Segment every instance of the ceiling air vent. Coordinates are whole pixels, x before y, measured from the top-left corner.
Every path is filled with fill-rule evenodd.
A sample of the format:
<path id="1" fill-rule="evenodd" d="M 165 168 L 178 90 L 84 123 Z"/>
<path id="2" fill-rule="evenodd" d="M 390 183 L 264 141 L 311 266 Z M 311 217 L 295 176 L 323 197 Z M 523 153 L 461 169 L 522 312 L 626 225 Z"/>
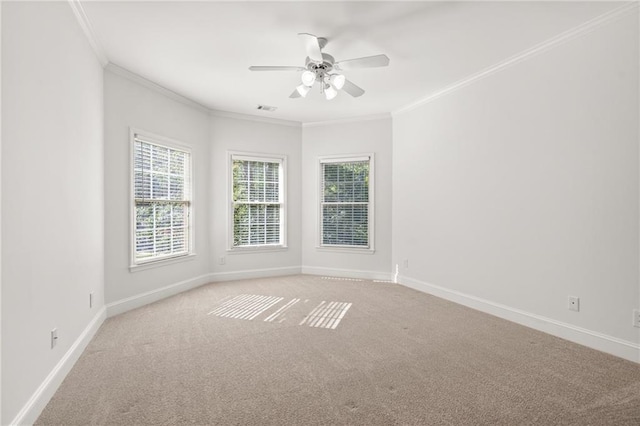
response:
<path id="1" fill-rule="evenodd" d="M 278 108 L 276 107 L 264 105 L 258 105 L 257 108 L 258 110 L 262 110 L 272 112 L 276 110 Z"/>

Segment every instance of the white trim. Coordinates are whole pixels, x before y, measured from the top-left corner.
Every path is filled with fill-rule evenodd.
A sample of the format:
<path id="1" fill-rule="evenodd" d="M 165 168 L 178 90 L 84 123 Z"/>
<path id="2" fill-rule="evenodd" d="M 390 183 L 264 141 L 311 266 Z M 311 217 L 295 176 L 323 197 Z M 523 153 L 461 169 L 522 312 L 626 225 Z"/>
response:
<path id="1" fill-rule="evenodd" d="M 130 138 L 133 139 L 137 134 L 140 141 L 156 145 L 160 144 L 179 150 L 185 151 L 191 154 L 192 149 L 191 145 L 178 140 L 174 139 L 161 135 L 150 132 L 146 130 L 134 127 L 130 127 Z"/>
<path id="2" fill-rule="evenodd" d="M 318 267 L 314 266 L 301 266 L 302 274 L 337 277 L 344 278 L 350 278 L 371 280 L 384 281 L 391 281 L 394 275 L 390 272 L 370 271 L 335 268 Z"/>
<path id="3" fill-rule="evenodd" d="M 55 393 L 58 388 L 79 358 L 106 318 L 106 310 L 103 306 L 93 318 L 59 361 L 32 395 L 15 417 L 9 424 L 12 425 L 30 425 L 34 423 Z"/>
<path id="4" fill-rule="evenodd" d="M 247 270 L 240 271 L 220 272 L 210 273 L 210 282 L 216 282 L 261 278 L 274 277 L 280 276 L 297 275 L 301 274 L 301 269 L 298 265 L 293 267 L 285 267 L 271 268 Z"/>
<path id="5" fill-rule="evenodd" d="M 398 282 L 402 285 L 429 294 L 493 315 L 545 333 L 635 362 L 640 364 L 640 344 L 635 343 L 559 321 L 497 303 L 474 296 L 404 276 L 398 276 Z"/>
<path id="6" fill-rule="evenodd" d="M 362 116 L 331 120 L 310 122 L 306 122 L 302 123 L 302 128 L 313 127 L 320 127 L 325 126 L 345 124 L 352 123 L 358 123 L 368 121 L 378 120 L 391 119 L 392 117 L 391 113 L 385 111 L 385 113 Z"/>
<path id="7" fill-rule="evenodd" d="M 206 107 L 188 98 L 162 86 L 135 73 L 119 66 L 110 61 L 105 67 L 105 70 L 109 71 L 116 75 L 123 77 L 131 81 L 165 96 L 173 100 L 194 108 L 206 114 L 209 114 L 210 110 Z"/>
<path id="8" fill-rule="evenodd" d="M 375 254 L 375 250 L 370 248 L 359 248 L 356 246 L 316 246 L 316 251 L 321 252 L 327 252 L 347 254 L 356 254 L 371 255 Z"/>
<path id="9" fill-rule="evenodd" d="M 534 46 L 480 71 L 466 77 L 418 100 L 408 104 L 392 112 L 393 116 L 410 111 L 469 85 L 511 66 L 549 50 L 563 43 L 583 35 L 595 29 L 600 26 L 619 18 L 637 9 L 639 3 L 634 1 L 614 9 L 575 27 Z"/>
<path id="10" fill-rule="evenodd" d="M 352 162 L 360 162 L 369 161 L 373 158 L 373 154 L 362 154 L 360 155 L 347 155 L 349 156 L 341 155 L 334 155 L 318 157 L 321 164 L 337 163 Z"/>
<path id="11" fill-rule="evenodd" d="M 146 292 L 110 303 L 106 305 L 107 317 L 111 317 L 155 302 L 160 300 L 183 292 L 203 285 L 210 282 L 210 274 L 204 274 L 197 277 L 178 282 L 164 287 Z"/>
<path id="12" fill-rule="evenodd" d="M 83 8 L 80 0 L 68 0 L 68 3 L 71 8 L 93 51 L 101 65 L 104 67 L 109 64 L 109 60 L 104 49 L 94 31 L 91 23 Z"/>
<path id="13" fill-rule="evenodd" d="M 275 154 L 271 153 L 256 153 L 248 152 L 232 151 L 228 151 L 228 154 L 235 159 L 243 161 L 253 161 L 272 162 L 276 162 L 283 163 L 286 159 L 286 155 Z"/>
<path id="14" fill-rule="evenodd" d="M 190 252 L 192 253 L 169 256 L 151 260 L 144 262 L 130 265 L 129 268 L 130 272 L 137 272 L 141 271 L 178 263 L 194 260 L 196 257 L 196 252 Z"/>
<path id="15" fill-rule="evenodd" d="M 228 255 L 247 254 L 264 253 L 277 252 L 281 252 L 288 251 L 289 247 L 286 245 L 261 245 L 259 246 L 243 246 L 231 248 L 227 248 L 226 251 Z"/>
<path id="16" fill-rule="evenodd" d="M 247 114 L 237 113 L 228 111 L 216 110 L 209 110 L 210 115 L 220 117 L 259 122 L 284 126 L 300 128 L 303 124 L 297 121 L 258 116 Z"/>

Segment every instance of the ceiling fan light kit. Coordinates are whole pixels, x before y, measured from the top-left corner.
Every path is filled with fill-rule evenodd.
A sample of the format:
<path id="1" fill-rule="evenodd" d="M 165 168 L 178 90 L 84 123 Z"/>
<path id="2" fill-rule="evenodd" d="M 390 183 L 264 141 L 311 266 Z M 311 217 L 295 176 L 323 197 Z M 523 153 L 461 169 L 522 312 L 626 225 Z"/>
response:
<path id="1" fill-rule="evenodd" d="M 340 90 L 344 87 L 345 81 L 346 79 L 344 75 L 340 74 L 332 74 L 329 79 L 331 84 L 338 90 Z"/>
<path id="2" fill-rule="evenodd" d="M 306 96 L 309 92 L 311 90 L 311 86 L 305 85 L 306 84 L 302 84 L 298 86 L 297 85 L 296 90 L 301 97 L 306 97 Z"/>
<path id="3" fill-rule="evenodd" d="M 316 78 L 316 74 L 314 72 L 307 70 L 305 70 L 301 75 L 301 80 L 304 85 L 310 87 L 312 87 L 315 82 Z"/>
<path id="4" fill-rule="evenodd" d="M 302 71 L 301 80 L 302 84 L 296 87 L 290 98 L 306 97 L 312 87 L 318 82 L 321 90 L 327 100 L 335 99 L 339 91 L 343 90 L 354 97 L 358 97 L 366 93 L 362 88 L 347 80 L 345 76 L 337 71 L 360 68 L 380 67 L 389 65 L 389 58 L 384 54 L 335 62 L 334 57 L 321 51 L 327 45 L 327 39 L 306 33 L 300 33 L 299 36 L 303 39 L 307 54 L 305 67 L 285 66 L 251 66 L 248 70 L 255 71 Z"/>
<path id="5" fill-rule="evenodd" d="M 338 92 L 332 85 L 328 84 L 325 86 L 324 93 L 327 100 L 330 100 L 336 97 L 338 93 Z"/>

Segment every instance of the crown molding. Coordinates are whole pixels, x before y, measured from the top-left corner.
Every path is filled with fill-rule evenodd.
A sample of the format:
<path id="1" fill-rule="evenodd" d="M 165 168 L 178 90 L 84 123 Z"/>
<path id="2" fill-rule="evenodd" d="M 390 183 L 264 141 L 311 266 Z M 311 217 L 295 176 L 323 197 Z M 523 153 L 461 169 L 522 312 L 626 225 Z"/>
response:
<path id="1" fill-rule="evenodd" d="M 94 31 L 93 31 L 91 23 L 84 10 L 80 0 L 68 0 L 68 3 L 72 10 L 92 49 L 98 60 L 104 68 L 109 62 L 108 58 Z"/>
<path id="2" fill-rule="evenodd" d="M 141 85 L 178 102 L 196 109 L 207 114 L 210 112 L 210 109 L 184 96 L 162 86 L 135 73 L 117 65 L 111 62 L 105 66 L 105 70 L 109 71 Z"/>
<path id="3" fill-rule="evenodd" d="M 173 100 L 194 108 L 208 115 L 266 123 L 294 127 L 300 127 L 301 123 L 294 121 L 271 118 L 211 109 L 180 94 L 164 87 L 129 70 L 122 67 L 110 61 L 105 67 L 105 70 L 125 78 L 163 95 Z"/>
<path id="4" fill-rule="evenodd" d="M 506 59 L 443 88 L 425 97 L 404 106 L 392 112 L 393 116 L 410 111 L 460 89 L 507 68 L 544 52 L 570 40 L 574 39 L 590 32 L 601 26 L 620 18 L 629 13 L 638 10 L 639 1 L 633 1 L 616 8 L 547 40 Z"/>
<path id="5" fill-rule="evenodd" d="M 216 110 L 210 109 L 210 115 L 220 117 L 252 121 L 285 126 L 300 128 L 303 124 L 297 121 L 288 120 L 257 116 L 248 114 L 237 113 L 228 111 Z"/>
<path id="6" fill-rule="evenodd" d="M 91 24 L 82 7 L 80 0 L 67 0 L 86 36 L 96 56 L 105 69 L 164 95 L 174 100 L 214 116 L 259 122 L 286 126 L 307 128 L 383 119 L 389 118 L 412 110 L 449 94 L 489 76 L 553 48 L 572 39 L 579 37 L 599 27 L 622 17 L 629 13 L 637 11 L 640 3 L 636 1 L 629 2 L 534 46 L 480 71 L 466 77 L 424 97 L 388 113 L 324 121 L 302 122 L 211 109 L 184 96 L 117 65 L 109 61 L 92 28 Z"/>
<path id="7" fill-rule="evenodd" d="M 368 121 L 377 120 L 387 119 L 391 118 L 391 113 L 380 113 L 382 114 L 377 114 L 340 119 L 302 123 L 302 128 L 315 127 L 319 127 L 331 125 L 335 125 Z"/>

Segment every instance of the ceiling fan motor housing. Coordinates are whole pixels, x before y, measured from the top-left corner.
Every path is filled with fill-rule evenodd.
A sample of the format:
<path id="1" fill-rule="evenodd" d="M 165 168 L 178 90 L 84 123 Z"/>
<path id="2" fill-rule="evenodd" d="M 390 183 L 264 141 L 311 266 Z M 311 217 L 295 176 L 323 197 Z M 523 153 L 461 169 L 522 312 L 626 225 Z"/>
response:
<path id="1" fill-rule="evenodd" d="M 308 57 L 307 57 L 305 62 L 306 68 L 312 72 L 314 72 L 316 76 L 316 80 L 323 81 L 325 75 L 333 70 L 333 66 L 335 61 L 332 55 L 322 53 L 323 61 L 322 63 L 315 62 Z"/>

